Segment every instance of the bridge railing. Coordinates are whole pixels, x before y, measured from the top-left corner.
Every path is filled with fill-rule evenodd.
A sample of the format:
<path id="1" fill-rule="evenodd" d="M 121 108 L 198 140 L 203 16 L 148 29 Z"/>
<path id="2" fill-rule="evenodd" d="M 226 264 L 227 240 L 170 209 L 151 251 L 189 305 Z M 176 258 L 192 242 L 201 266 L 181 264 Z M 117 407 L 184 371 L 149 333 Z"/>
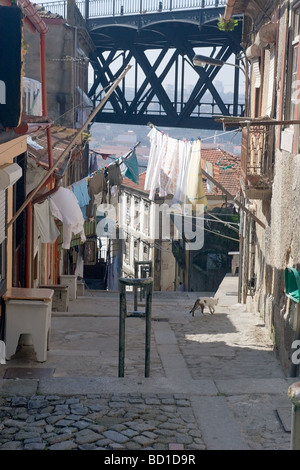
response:
<path id="1" fill-rule="evenodd" d="M 192 9 L 205 8 L 216 8 L 224 6 L 225 7 L 227 0 L 145 0 L 89 0 L 88 17 L 97 17 L 118 16 L 134 14 L 149 13 L 168 11 Z M 43 3 L 40 4 L 45 7 L 45 9 L 58 14 L 66 18 L 67 14 L 67 1 L 53 1 L 55 2 Z M 85 0 L 77 0 L 76 3 L 83 17 L 85 17 L 86 7 Z"/>
<path id="2" fill-rule="evenodd" d="M 194 118 L 198 118 L 202 117 L 205 118 L 218 115 L 223 116 L 223 114 L 217 104 L 213 102 L 200 102 L 191 113 L 190 117 Z M 165 116 L 166 114 L 165 110 L 159 100 L 151 100 L 151 109 L 147 110 L 147 109 L 144 110 L 143 115 L 160 116 Z M 234 112 L 234 103 L 223 103 L 227 111 L 229 116 L 232 116 Z M 238 111 L 237 116 L 244 116 L 245 106 L 241 99 L 241 103 L 238 104 Z M 181 103 L 177 103 L 175 106 L 175 112 L 179 115 L 186 103 L 185 102 Z M 114 113 L 114 110 L 110 102 L 107 103 L 104 109 L 106 113 Z M 140 111 L 145 101 L 140 101 L 136 107 L 138 113 Z M 131 100 L 127 100 L 127 104 L 130 106 L 133 102 Z M 120 105 L 122 107 L 121 102 Z"/>

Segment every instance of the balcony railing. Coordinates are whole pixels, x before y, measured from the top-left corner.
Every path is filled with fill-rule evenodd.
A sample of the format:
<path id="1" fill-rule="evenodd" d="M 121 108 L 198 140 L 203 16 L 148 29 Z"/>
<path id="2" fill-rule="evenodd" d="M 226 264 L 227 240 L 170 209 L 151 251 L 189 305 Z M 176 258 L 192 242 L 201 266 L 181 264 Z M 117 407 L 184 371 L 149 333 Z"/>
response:
<path id="1" fill-rule="evenodd" d="M 273 126 L 267 124 L 263 125 L 251 125 L 242 129 L 241 173 L 242 182 L 245 193 L 250 199 L 265 199 L 270 197 L 273 178 L 274 155 L 273 142 L 273 134 L 274 130 Z"/>

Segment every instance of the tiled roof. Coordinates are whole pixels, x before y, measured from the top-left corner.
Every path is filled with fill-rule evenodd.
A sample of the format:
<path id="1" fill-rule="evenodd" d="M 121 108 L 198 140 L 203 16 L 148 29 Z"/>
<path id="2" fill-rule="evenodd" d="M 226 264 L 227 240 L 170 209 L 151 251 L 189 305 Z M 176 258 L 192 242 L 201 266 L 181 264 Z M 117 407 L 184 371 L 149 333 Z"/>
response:
<path id="1" fill-rule="evenodd" d="M 146 177 L 146 172 L 143 172 L 139 174 L 139 183 L 137 184 L 128 178 L 127 177 L 123 178 L 123 180 L 122 184 L 125 186 L 130 187 L 137 190 L 144 191 L 145 193 L 149 193 L 149 191 L 144 190 L 145 179 Z"/>
<path id="2" fill-rule="evenodd" d="M 32 3 L 32 4 L 38 13 L 41 18 L 47 23 L 49 19 L 51 23 L 54 20 L 63 20 L 63 22 L 65 22 L 64 18 L 60 15 L 57 13 L 53 13 L 44 6 L 41 5 L 36 3 Z"/>
<path id="3" fill-rule="evenodd" d="M 235 196 L 238 191 L 240 186 L 239 182 L 240 176 L 240 156 L 230 154 L 221 149 L 208 149 L 202 148 L 201 154 L 203 159 L 206 160 L 214 165 L 214 178 L 230 193 Z M 222 191 L 216 187 L 214 187 L 213 192 L 209 193 L 206 191 L 208 195 L 210 194 L 217 195 L 221 195 Z M 207 183 L 204 180 L 205 188 Z"/>
<path id="4" fill-rule="evenodd" d="M 214 165 L 214 172 L 213 176 L 215 180 L 219 182 L 228 192 L 234 196 L 236 195 L 239 189 L 240 165 L 240 156 L 233 155 L 220 149 L 202 148 L 201 155 L 202 153 L 203 163 L 206 160 Z M 123 180 L 123 185 L 131 188 L 149 193 L 149 191 L 145 191 L 144 187 L 146 172 L 144 172 L 139 175 L 139 183 L 137 184 L 125 177 Z M 206 179 L 202 178 L 207 195 L 221 195 L 222 191 L 215 186 L 211 193 L 207 192 Z"/>

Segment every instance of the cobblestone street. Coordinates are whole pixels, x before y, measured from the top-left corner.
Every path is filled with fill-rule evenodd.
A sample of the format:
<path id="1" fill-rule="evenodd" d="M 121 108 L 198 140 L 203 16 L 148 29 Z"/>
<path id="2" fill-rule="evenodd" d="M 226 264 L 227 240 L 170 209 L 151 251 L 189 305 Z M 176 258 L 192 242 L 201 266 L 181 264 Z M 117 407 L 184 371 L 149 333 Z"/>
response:
<path id="1" fill-rule="evenodd" d="M 118 294 L 96 291 L 74 301 L 69 312 L 54 313 L 52 319 L 51 344 L 46 363 L 37 363 L 33 347 L 22 347 L 11 360 L 0 368 L 0 450 L 74 450 L 168 450 L 174 448 L 188 451 L 221 449 L 236 450 L 289 450 L 291 435 L 291 404 L 287 395 L 288 386 L 296 380 L 284 376 L 265 327 L 258 314 L 246 312 L 245 307 L 237 303 L 234 295 L 226 295 L 235 291 L 237 278 L 229 276 L 225 278 L 218 292 L 220 299 L 215 315 L 197 313 L 193 318 L 189 313 L 197 293 L 154 294 L 152 312 L 151 355 L 151 373 L 149 378 L 144 378 L 145 352 L 145 318 L 127 317 L 126 322 L 125 377 L 118 377 Z"/>

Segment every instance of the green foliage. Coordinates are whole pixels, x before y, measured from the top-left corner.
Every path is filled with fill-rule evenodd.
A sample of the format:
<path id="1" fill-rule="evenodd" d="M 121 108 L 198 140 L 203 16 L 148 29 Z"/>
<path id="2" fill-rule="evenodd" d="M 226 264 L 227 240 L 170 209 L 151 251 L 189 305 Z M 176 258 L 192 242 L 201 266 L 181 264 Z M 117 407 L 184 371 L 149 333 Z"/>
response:
<path id="1" fill-rule="evenodd" d="M 219 19 L 217 25 L 219 30 L 222 31 L 233 31 L 234 29 L 238 24 L 238 20 L 231 18 L 227 21 L 225 21 L 223 16 L 221 15 L 220 14 Z"/>

